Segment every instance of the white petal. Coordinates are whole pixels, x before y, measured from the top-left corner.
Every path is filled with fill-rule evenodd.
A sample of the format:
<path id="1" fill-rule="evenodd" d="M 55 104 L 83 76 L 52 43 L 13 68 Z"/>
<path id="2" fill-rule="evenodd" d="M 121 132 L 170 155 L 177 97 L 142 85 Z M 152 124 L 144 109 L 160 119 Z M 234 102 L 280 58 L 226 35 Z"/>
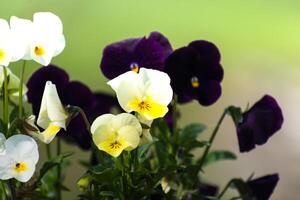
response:
<path id="1" fill-rule="evenodd" d="M 0 158 L 0 179 L 2 180 L 6 180 L 12 178 L 13 178 L 14 174 L 14 173 L 11 169 L 11 168 L 14 164 L 14 160 L 10 157 L 9 156 L 1 155 Z"/>
<path id="2" fill-rule="evenodd" d="M 38 146 L 34 139 L 29 136 L 21 134 L 19 134 L 17 135 L 11 136 L 11 137 L 7 139 L 5 144 L 6 146 L 6 155 L 8 155 L 16 160 L 20 160 L 29 159 L 33 161 L 31 162 L 37 163 L 39 158 Z"/>
<path id="3" fill-rule="evenodd" d="M 62 35 L 59 35 L 55 37 L 54 37 L 52 42 L 56 45 L 54 45 L 55 49 L 54 47 L 54 52 L 53 57 L 57 56 L 58 55 L 64 50 L 66 43 L 64 35 L 60 34 Z"/>
<path id="4" fill-rule="evenodd" d="M 170 84 L 170 79 L 168 75 L 166 73 L 156 70 L 141 68 L 140 73 L 141 76 L 144 83 L 147 87 L 145 93 L 152 98 L 153 101 L 162 105 L 168 105 L 171 101 L 173 96 L 173 92 L 171 87 Z"/>
<path id="5" fill-rule="evenodd" d="M 41 127 L 45 129 L 49 126 L 50 123 L 53 123 L 55 125 L 65 129 L 66 127 L 66 120 L 68 116 L 67 115 L 63 107 L 58 95 L 55 84 L 52 84 L 51 81 L 47 81 L 45 85 L 45 87 L 43 95 L 39 114 L 37 122 L 37 124 Z"/>
<path id="6" fill-rule="evenodd" d="M 103 126 L 110 126 L 111 128 L 112 119 L 113 121 L 114 115 L 112 114 L 104 114 L 100 116 L 95 119 L 91 126 L 91 133 L 94 134 L 98 128 L 98 127 Z"/>
<path id="7" fill-rule="evenodd" d="M 116 131 L 117 130 L 118 130 L 125 126 L 131 126 L 135 128 L 135 129 L 139 134 L 140 135 L 142 131 L 142 129 L 141 125 L 138 120 L 134 115 L 126 113 L 122 113 L 118 115 L 117 115 L 113 118 L 112 125 Z"/>
<path id="8" fill-rule="evenodd" d="M 52 58 L 54 57 L 55 51 L 55 44 L 51 39 L 53 38 L 49 38 L 45 36 L 41 34 L 41 35 L 35 37 L 34 39 L 30 45 L 30 57 L 35 61 L 44 66 L 48 66 L 51 62 Z M 35 50 L 36 48 L 40 48 L 43 49 L 43 54 L 41 55 L 37 55 Z"/>
<path id="9" fill-rule="evenodd" d="M 0 35 L 1 35 L 6 32 L 9 32 L 10 30 L 8 22 L 4 19 L 0 18 Z"/>
<path id="10" fill-rule="evenodd" d="M 135 128 L 137 127 L 127 125 L 123 127 L 118 130 L 118 140 L 124 140 L 128 146 L 125 150 L 130 150 L 135 149 L 138 145 L 140 141 L 140 132 Z"/>
<path id="11" fill-rule="evenodd" d="M 141 82 L 141 80 L 136 72 L 129 71 L 113 79 L 107 83 L 109 85 L 115 90 L 119 104 L 126 112 L 133 112 L 132 108 L 128 106 L 128 103 L 132 101 L 136 98 L 140 98 L 139 99 L 143 98 L 143 94 L 144 86 Z"/>
<path id="12" fill-rule="evenodd" d="M 98 146 L 102 143 L 106 141 L 114 140 L 116 136 L 114 130 L 111 129 L 111 126 L 107 125 L 100 125 L 95 131 L 92 136 L 93 138 L 93 140 L 96 146 Z"/>
<path id="13" fill-rule="evenodd" d="M 38 12 L 33 15 L 33 22 L 36 27 L 52 34 L 62 34 L 63 32 L 63 26 L 62 22 L 60 18 L 54 14 L 50 12 Z"/>
<path id="14" fill-rule="evenodd" d="M 33 23 L 29 20 L 20 18 L 13 16 L 10 19 L 10 24 L 11 32 L 14 42 L 15 49 L 17 49 L 17 52 L 13 55 L 14 59 L 17 59 L 23 52 L 23 59 L 27 60 L 31 59 L 30 54 L 30 45 L 32 41 L 33 37 L 34 31 Z"/>

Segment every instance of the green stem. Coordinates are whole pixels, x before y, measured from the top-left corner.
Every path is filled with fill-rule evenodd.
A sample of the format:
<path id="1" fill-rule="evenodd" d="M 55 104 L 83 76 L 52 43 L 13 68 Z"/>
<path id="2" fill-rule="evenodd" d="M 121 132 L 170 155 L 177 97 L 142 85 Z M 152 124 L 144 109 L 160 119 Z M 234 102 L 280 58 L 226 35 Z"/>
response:
<path id="1" fill-rule="evenodd" d="M 61 189 L 60 185 L 61 179 L 61 164 L 58 164 L 57 169 L 57 184 L 56 188 L 57 186 L 56 190 L 57 200 L 61 200 Z M 61 153 L 61 142 L 59 137 L 57 137 L 57 155 L 58 157 Z"/>
<path id="2" fill-rule="evenodd" d="M 229 181 L 222 191 L 220 193 L 218 196 L 218 199 L 221 199 L 226 192 L 229 188 L 232 182 L 232 181 L 233 180 Z"/>
<path id="3" fill-rule="evenodd" d="M 21 119 L 23 116 L 23 87 L 24 75 L 26 63 L 25 59 L 23 62 L 23 64 L 21 69 L 20 78 L 19 93 L 19 118 Z"/>
<path id="4" fill-rule="evenodd" d="M 199 163 L 198 164 L 198 171 L 202 169 L 204 163 L 207 155 L 208 154 L 213 142 L 218 131 L 221 124 L 225 117 L 227 113 L 227 109 L 226 108 L 219 120 L 216 126 L 213 131 L 211 136 L 209 140 L 209 145 L 207 146 L 206 147 L 202 157 Z"/>
<path id="5" fill-rule="evenodd" d="M 53 158 L 52 157 L 51 151 L 50 144 L 46 144 L 46 150 L 47 158 L 49 159 Z"/>
<path id="6" fill-rule="evenodd" d="M 173 113 L 172 119 L 173 117 L 173 133 L 176 134 L 177 130 L 176 132 L 177 128 L 177 104 L 178 98 L 176 94 L 175 93 L 173 99 L 173 103 L 172 107 L 173 111 L 172 115 Z"/>
<path id="7" fill-rule="evenodd" d="M 5 198 L 5 200 L 8 200 L 8 198 L 6 190 L 5 184 L 3 180 L 1 180 L 1 184 L 2 188 Z"/>
<path id="8" fill-rule="evenodd" d="M 11 200 L 14 200 L 15 198 L 15 189 L 14 184 L 11 178 L 9 181 L 8 179 L 8 183 L 11 193 Z"/>
<path id="9" fill-rule="evenodd" d="M 8 76 L 7 69 L 4 65 L 3 67 L 4 83 L 3 87 L 4 91 L 4 95 L 3 108 L 3 121 L 5 125 L 6 131 L 8 130 L 8 113 L 9 115 L 8 110 Z"/>

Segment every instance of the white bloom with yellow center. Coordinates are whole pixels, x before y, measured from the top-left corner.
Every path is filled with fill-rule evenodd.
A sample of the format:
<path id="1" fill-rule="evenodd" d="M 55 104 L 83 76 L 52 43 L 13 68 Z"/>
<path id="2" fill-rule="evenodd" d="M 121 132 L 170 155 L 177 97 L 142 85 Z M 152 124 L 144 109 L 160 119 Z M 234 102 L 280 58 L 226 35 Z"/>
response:
<path id="1" fill-rule="evenodd" d="M 100 150 L 104 151 L 114 157 L 118 157 L 122 152 L 124 150 L 129 151 L 135 149 L 139 144 L 140 140 L 140 136 L 142 132 L 142 128 L 141 125 L 136 117 L 130 114 L 126 113 L 116 115 L 110 114 L 105 114 L 98 117 L 93 123 L 91 127 L 91 131 L 94 143 Z"/>
<path id="2" fill-rule="evenodd" d="M 127 112 L 138 112 L 142 116 L 148 120 L 151 120 L 162 117 L 168 112 L 168 105 L 172 99 L 173 93 L 172 89 L 170 85 L 170 80 L 169 76 L 165 73 L 160 71 L 151 69 L 141 68 L 138 73 L 131 71 L 125 73 L 115 78 L 108 82 L 108 83 L 113 89 L 116 93 L 118 101 L 123 109 Z"/>
<path id="3" fill-rule="evenodd" d="M 17 40 L 18 40 L 12 32 L 7 21 L 3 19 L 0 19 L 0 66 L 8 66 L 10 62 L 14 62 L 22 58 L 25 52 L 21 47 L 20 49 L 20 42 L 19 44 Z"/>
<path id="4" fill-rule="evenodd" d="M 14 178 L 21 182 L 27 182 L 31 178 L 34 173 L 35 169 L 35 165 L 37 164 L 39 157 L 38 146 L 34 139 L 26 135 L 19 134 L 9 137 L 5 142 L 5 154 L 0 156 L 0 179 L 3 180 Z"/>
<path id="5" fill-rule="evenodd" d="M 39 12 L 34 14 L 33 21 L 23 19 L 13 16 L 10 21 L 11 28 L 15 34 L 19 36 L 21 39 L 20 43 L 22 43 L 26 53 L 23 59 L 28 60 L 32 59 L 41 64 L 46 66 L 50 64 L 52 58 L 56 56 L 62 52 L 65 46 L 65 38 L 63 34 L 63 25 L 59 17 L 50 12 Z"/>
<path id="6" fill-rule="evenodd" d="M 66 121 L 68 117 L 68 116 L 60 100 L 57 92 L 56 87 L 51 81 L 47 81 L 45 85 L 45 87 L 43 95 L 40 109 L 39 114 L 37 121 L 37 125 L 46 130 L 40 133 L 32 132 L 31 131 L 32 136 L 36 137 L 42 141 L 46 143 L 50 143 L 54 138 L 61 128 L 66 129 Z"/>

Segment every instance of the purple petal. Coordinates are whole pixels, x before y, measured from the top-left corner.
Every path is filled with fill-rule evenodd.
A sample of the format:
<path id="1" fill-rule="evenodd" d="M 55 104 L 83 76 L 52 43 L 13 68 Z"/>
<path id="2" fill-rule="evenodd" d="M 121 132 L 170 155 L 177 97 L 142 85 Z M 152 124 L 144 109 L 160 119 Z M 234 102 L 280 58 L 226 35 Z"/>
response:
<path id="1" fill-rule="evenodd" d="M 238 123 L 237 132 L 239 143 L 240 151 L 245 152 L 249 151 L 255 148 L 255 145 L 261 145 L 266 143 L 270 137 L 278 131 L 281 127 L 283 123 L 283 116 L 282 111 L 275 99 L 269 95 L 265 95 L 261 100 L 254 104 L 250 110 L 243 114 L 243 122 L 239 124 Z"/>
<path id="2" fill-rule="evenodd" d="M 247 183 L 249 187 L 255 196 L 258 200 L 268 200 L 271 196 L 279 180 L 279 175 L 277 174 L 271 174 L 273 175 L 269 175 L 252 180 Z"/>

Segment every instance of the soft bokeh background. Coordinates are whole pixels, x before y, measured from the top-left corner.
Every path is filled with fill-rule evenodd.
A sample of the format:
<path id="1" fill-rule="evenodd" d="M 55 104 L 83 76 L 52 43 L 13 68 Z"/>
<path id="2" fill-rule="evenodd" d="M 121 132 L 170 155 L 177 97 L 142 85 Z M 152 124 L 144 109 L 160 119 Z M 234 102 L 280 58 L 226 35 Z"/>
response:
<path id="1" fill-rule="evenodd" d="M 203 108 L 196 103 L 189 104 L 181 107 L 183 119 L 181 123 L 202 121 L 208 125 L 207 137 L 225 107 L 231 104 L 245 107 L 248 103 L 252 104 L 266 93 L 273 95 L 282 106 L 285 118 L 285 122 L 282 130 L 269 140 L 267 144 L 247 154 L 239 154 L 236 135 L 232 121 L 228 117 L 222 126 L 213 148 L 218 149 L 230 149 L 238 154 L 238 162 L 222 162 L 208 168 L 205 174 L 206 179 L 219 184 L 223 186 L 232 176 L 246 178 L 253 172 L 258 176 L 279 171 L 281 181 L 271 199 L 280 200 L 294 200 L 300 189 L 300 150 L 299 146 L 300 138 L 299 131 L 300 127 L 298 114 L 300 110 L 300 55 L 300 1 L 294 0 L 279 1 L 269 0 L 254 0 L 250 1 L 236 0 L 227 1 L 217 0 L 211 1 L 191 0 L 45 0 L 1 0 L 0 11 L 0 17 L 8 19 L 13 15 L 30 19 L 34 12 L 43 11 L 51 11 L 60 16 L 64 24 L 64 30 L 67 41 L 67 45 L 63 53 L 52 61 L 62 67 L 70 73 L 71 79 L 83 81 L 93 89 L 111 92 L 99 70 L 99 64 L 103 48 L 109 43 L 131 37 L 143 36 L 154 30 L 164 33 L 170 40 L 174 48 L 180 47 L 196 39 L 204 39 L 212 41 L 219 47 L 222 53 L 222 63 L 225 69 L 225 78 L 223 82 L 223 97 L 215 104 L 207 108 Z M 66 173 L 67 185 L 76 192 L 75 181 L 85 171 L 76 161 L 89 157 L 75 147 L 65 146 L 63 151 L 73 151 L 77 153 L 71 160 L 73 167 Z M 27 77 L 40 66 L 31 62 L 26 72 Z M 65 199 L 75 199 L 77 192 L 65 193 Z M 17 74 L 19 69 L 19 63 L 11 66 Z"/>

